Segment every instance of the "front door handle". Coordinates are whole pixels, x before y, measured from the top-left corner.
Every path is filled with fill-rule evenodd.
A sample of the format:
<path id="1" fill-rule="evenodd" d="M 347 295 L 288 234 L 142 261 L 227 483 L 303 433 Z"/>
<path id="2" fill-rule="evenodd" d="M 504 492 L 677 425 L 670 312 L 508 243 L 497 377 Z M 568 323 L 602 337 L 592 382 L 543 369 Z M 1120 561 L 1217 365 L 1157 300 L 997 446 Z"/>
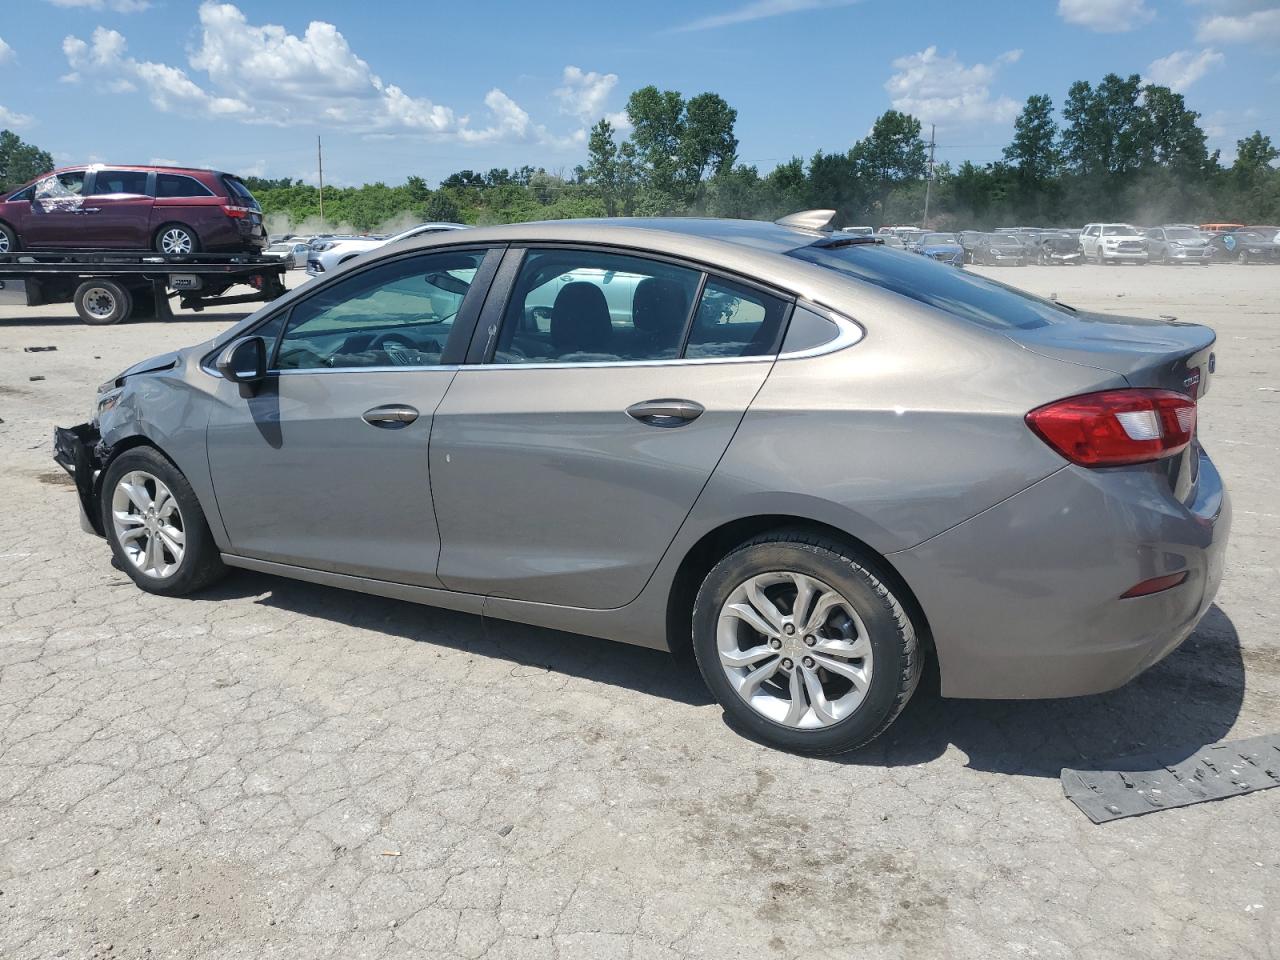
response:
<path id="1" fill-rule="evenodd" d="M 649 425 L 663 427 L 678 427 L 697 419 L 704 411 L 704 406 L 692 401 L 677 399 L 657 399 L 636 403 L 627 408 L 627 414 L 638 421 Z"/>
<path id="2" fill-rule="evenodd" d="M 418 418 L 419 412 L 409 405 L 392 404 L 375 407 L 365 412 L 362 416 L 362 420 L 372 426 L 386 428 L 397 428 L 409 425 Z"/>

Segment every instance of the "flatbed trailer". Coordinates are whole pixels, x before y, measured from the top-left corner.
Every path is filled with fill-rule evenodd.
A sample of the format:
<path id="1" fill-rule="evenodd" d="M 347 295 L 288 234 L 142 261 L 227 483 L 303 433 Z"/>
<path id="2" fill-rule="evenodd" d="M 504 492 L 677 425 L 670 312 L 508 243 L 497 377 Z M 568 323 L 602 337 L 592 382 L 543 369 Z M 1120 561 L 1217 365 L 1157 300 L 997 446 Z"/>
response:
<path id="1" fill-rule="evenodd" d="M 67 250 L 51 251 L 17 251 L 0 255 L 0 307 L 72 303 L 84 323 L 95 325 L 115 324 L 133 317 L 152 317 L 162 320 L 172 319 L 170 300 L 176 297 L 181 308 L 199 311 L 208 306 L 271 301 L 285 292 L 283 277 L 290 264 L 287 258 L 248 253 L 168 255 L 147 251 Z M 226 291 L 237 284 L 253 287 L 254 293 L 226 295 Z"/>

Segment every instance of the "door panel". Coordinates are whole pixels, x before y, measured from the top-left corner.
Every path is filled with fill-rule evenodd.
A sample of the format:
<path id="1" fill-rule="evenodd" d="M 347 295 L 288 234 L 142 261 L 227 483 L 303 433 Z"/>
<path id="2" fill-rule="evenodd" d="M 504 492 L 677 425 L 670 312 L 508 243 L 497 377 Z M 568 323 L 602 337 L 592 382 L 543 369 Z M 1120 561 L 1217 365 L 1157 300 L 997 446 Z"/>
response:
<path id="1" fill-rule="evenodd" d="M 428 444 L 433 414 L 455 372 L 451 367 L 415 369 L 288 372 L 273 377 L 254 398 L 241 398 L 237 385 L 221 382 L 208 430 L 209 461 L 219 507 L 234 552 L 244 556 L 405 583 L 438 587 L 435 571 L 439 545 L 428 475 Z M 419 414 L 411 423 L 373 425 L 362 418 L 372 407 L 412 406 Z"/>
<path id="2" fill-rule="evenodd" d="M 85 234 L 87 215 L 83 214 L 84 199 L 81 195 L 85 180 L 84 171 L 73 171 L 47 177 L 36 184 L 28 216 L 25 218 L 22 238 L 25 245 L 36 248 L 89 246 Z"/>
<path id="3" fill-rule="evenodd" d="M 452 589 L 510 598 L 599 609 L 623 606 L 639 594 L 714 469 L 774 362 L 772 356 L 731 362 L 697 363 L 466 367 L 459 372 L 436 414 L 431 441 L 430 466 L 442 545 L 438 574 L 444 585 Z M 628 407 L 649 400 L 686 400 L 705 408 L 702 413 L 677 425 L 643 423 L 627 414 Z"/>
<path id="4" fill-rule="evenodd" d="M 87 242 L 96 247 L 137 250 L 150 248 L 149 226 L 152 203 L 151 197 L 123 194 L 119 195 L 95 196 L 86 198 L 84 209 L 83 237 Z"/>

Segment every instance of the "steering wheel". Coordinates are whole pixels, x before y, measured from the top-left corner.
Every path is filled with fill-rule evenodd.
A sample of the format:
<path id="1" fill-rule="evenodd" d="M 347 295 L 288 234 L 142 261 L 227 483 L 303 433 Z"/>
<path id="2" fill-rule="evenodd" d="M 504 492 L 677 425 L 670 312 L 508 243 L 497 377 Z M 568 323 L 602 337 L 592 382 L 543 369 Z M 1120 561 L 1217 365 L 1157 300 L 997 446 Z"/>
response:
<path id="1" fill-rule="evenodd" d="M 377 335 L 370 343 L 368 349 L 373 350 L 385 349 L 387 345 L 394 344 L 394 349 L 421 350 L 420 346 L 405 334 L 392 331 Z"/>

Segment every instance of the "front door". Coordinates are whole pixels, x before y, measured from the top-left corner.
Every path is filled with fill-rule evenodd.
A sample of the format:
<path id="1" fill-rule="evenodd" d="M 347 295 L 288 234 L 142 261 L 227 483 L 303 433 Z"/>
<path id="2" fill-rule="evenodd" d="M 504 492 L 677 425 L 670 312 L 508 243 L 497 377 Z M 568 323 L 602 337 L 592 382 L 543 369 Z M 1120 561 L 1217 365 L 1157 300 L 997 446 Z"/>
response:
<path id="1" fill-rule="evenodd" d="M 561 249 L 529 251 L 515 276 L 496 336 L 484 351 L 485 363 L 462 368 L 436 414 L 431 445 L 431 473 L 442 545 L 438 576 L 451 589 L 500 597 L 598 609 L 620 607 L 638 596 L 703 488 L 772 366 L 788 303 L 744 283 L 703 276 L 697 269 L 609 252 Z M 490 330 L 489 307 L 481 331 Z"/>
<path id="2" fill-rule="evenodd" d="M 85 171 L 69 171 L 46 177 L 35 185 L 29 212 L 24 221 L 22 239 L 24 246 L 37 249 L 91 247 L 86 230 L 89 215 L 84 213 L 85 199 L 82 194 L 85 184 Z"/>
<path id="3" fill-rule="evenodd" d="M 148 172 L 142 171 L 101 168 L 93 171 L 83 208 L 84 214 L 83 234 L 88 246 L 107 248 L 136 250 L 149 249 L 151 245 L 150 229 L 151 211 L 154 201 L 148 191 Z"/>
<path id="4" fill-rule="evenodd" d="M 251 398 L 242 398 L 237 385 L 221 382 L 208 433 L 209 462 L 218 506 L 233 551 L 237 555 L 389 581 L 435 587 L 439 542 L 428 472 L 428 447 L 434 414 L 456 371 L 454 351 L 461 355 L 499 253 L 471 250 L 413 254 L 380 263 L 321 286 L 273 322 L 282 327 L 267 383 Z"/>

